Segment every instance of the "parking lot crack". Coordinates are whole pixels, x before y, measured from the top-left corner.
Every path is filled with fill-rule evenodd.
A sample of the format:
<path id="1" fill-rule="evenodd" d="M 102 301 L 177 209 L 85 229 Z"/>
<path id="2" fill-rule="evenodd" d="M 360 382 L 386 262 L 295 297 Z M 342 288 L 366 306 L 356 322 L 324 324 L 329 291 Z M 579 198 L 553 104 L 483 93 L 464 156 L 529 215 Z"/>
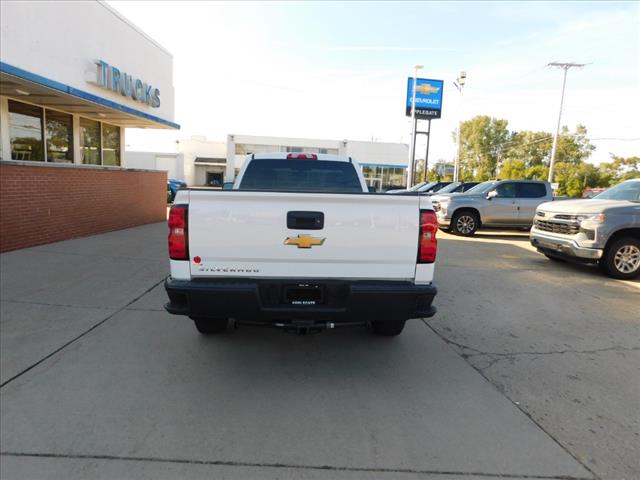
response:
<path id="1" fill-rule="evenodd" d="M 594 471 L 545 428 L 527 411 L 505 393 L 503 388 L 486 375 L 486 370 L 490 368 L 501 360 L 526 355 L 532 356 L 545 355 L 559 355 L 568 353 L 581 354 L 597 353 L 607 351 L 635 351 L 640 350 L 638 347 L 611 347 L 599 349 L 587 350 L 564 350 L 540 352 L 515 352 L 509 353 L 499 352 L 483 352 L 474 348 L 451 340 L 446 337 L 424 319 L 422 319 L 423 323 L 441 339 L 446 343 L 463 350 L 460 354 L 471 367 L 475 370 L 488 382 L 494 387 L 532 422 L 570 456 L 595 478 L 599 478 Z M 489 357 L 488 364 L 481 367 L 470 361 L 472 357 L 479 357 L 484 356 Z M 466 353 L 470 351 L 474 353 Z"/>
<path id="2" fill-rule="evenodd" d="M 493 357 L 503 357 L 530 356 L 556 355 L 571 354 L 593 354 L 611 351 L 621 352 L 630 351 L 640 351 L 640 347 L 623 347 L 620 346 L 616 347 L 609 347 L 597 349 L 583 350 L 578 350 L 570 349 L 551 351 L 532 351 L 510 352 L 480 352 L 467 355 L 468 357 L 472 357 L 486 355 Z"/>
<path id="3" fill-rule="evenodd" d="M 551 350 L 543 351 L 526 351 L 504 352 L 499 352 L 483 351 L 448 338 L 423 319 L 423 322 L 432 330 L 444 341 L 448 344 L 456 347 L 462 350 L 461 354 L 464 358 L 468 358 L 481 356 L 500 357 L 510 358 L 508 357 L 527 356 L 558 355 L 569 354 L 593 354 L 611 351 L 621 352 L 632 351 L 640 351 L 640 346 L 636 347 L 632 347 L 614 346 L 595 349 L 586 349 L 582 350 L 576 349 Z"/>
<path id="4" fill-rule="evenodd" d="M 5 303 L 22 304 L 32 305 L 49 306 L 59 307 L 76 308 L 86 309 L 103 310 L 113 310 L 114 307 L 94 306 L 81 305 L 63 304 L 56 303 L 38 302 L 33 301 L 13 300 L 1 300 Z"/>
<path id="5" fill-rule="evenodd" d="M 448 344 L 459 348 L 465 351 L 462 353 L 465 358 L 474 355 L 483 355 L 488 353 L 452 340 L 446 337 L 432 327 L 426 319 L 422 319 L 423 323 L 431 329 L 444 341 Z M 467 353 L 466 351 L 472 352 L 474 353 Z"/>
<path id="6" fill-rule="evenodd" d="M 589 477 L 580 477 L 561 475 L 536 475 L 456 471 L 401 468 L 361 467 L 322 465 L 293 464 L 277 462 L 244 462 L 217 460 L 204 460 L 173 458 L 102 455 L 73 454 L 37 453 L 9 452 L 0 452 L 0 456 L 63 459 L 75 459 L 149 462 L 200 465 L 237 467 L 272 468 L 288 469 L 317 470 L 340 472 L 383 473 L 398 473 L 420 475 L 439 475 L 444 476 L 467 477 L 507 478 L 527 480 L 593 480 Z"/>
<path id="7" fill-rule="evenodd" d="M 137 301 L 156 287 L 165 281 L 166 277 L 163 277 L 161 280 L 155 283 L 139 295 L 134 298 L 124 305 L 117 309 L 95 324 L 86 330 L 65 343 L 36 362 L 27 367 L 0 384 L 0 388 L 4 387 L 55 355 L 85 336 L 92 331 L 99 327 Z"/>

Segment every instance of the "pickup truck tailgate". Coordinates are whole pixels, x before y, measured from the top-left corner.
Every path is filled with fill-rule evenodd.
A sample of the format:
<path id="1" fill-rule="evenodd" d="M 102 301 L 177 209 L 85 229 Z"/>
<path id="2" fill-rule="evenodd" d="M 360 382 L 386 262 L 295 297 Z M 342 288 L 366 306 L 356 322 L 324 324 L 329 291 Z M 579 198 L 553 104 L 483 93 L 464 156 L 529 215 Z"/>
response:
<path id="1" fill-rule="evenodd" d="M 414 278 L 418 244 L 419 196 L 356 194 L 332 194 L 191 190 L 189 194 L 189 244 L 191 277 L 204 277 L 309 278 L 374 279 L 404 280 Z M 323 218 L 323 229 L 288 228 L 288 218 L 303 216 L 305 212 L 311 212 L 311 218 Z M 303 222 L 294 224 L 300 227 L 310 227 Z M 194 257 L 200 257 L 200 264 L 194 261 Z"/>

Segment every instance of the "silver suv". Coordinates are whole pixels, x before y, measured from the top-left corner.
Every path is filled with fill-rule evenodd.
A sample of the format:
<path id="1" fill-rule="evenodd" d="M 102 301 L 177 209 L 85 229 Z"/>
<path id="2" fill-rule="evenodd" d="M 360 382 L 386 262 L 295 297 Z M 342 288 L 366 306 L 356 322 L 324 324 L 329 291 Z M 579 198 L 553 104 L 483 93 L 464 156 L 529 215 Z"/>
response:
<path id="1" fill-rule="evenodd" d="M 552 191 L 548 182 L 517 180 L 506 180 L 484 182 L 462 194 L 434 197 L 433 205 L 437 215 L 439 227 L 458 235 L 471 236 L 481 227 L 521 228 L 527 228 L 531 227 L 536 208 L 542 203 L 553 200 Z"/>
<path id="2" fill-rule="evenodd" d="M 538 207 L 530 237 L 531 243 L 542 253 L 552 260 L 571 260 L 589 263 L 598 263 L 605 272 L 615 278 L 628 279 L 640 276 L 640 178 L 623 182 L 597 195 L 591 199 L 573 200 L 543 204 Z"/>

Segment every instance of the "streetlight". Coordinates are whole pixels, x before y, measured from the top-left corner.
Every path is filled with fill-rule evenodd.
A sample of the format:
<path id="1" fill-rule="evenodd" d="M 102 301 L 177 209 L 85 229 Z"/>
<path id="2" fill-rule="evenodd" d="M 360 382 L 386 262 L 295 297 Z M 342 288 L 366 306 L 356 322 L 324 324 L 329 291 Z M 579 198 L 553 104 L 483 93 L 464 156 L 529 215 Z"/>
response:
<path id="1" fill-rule="evenodd" d="M 555 162 L 555 158 L 557 150 L 557 146 L 562 114 L 563 104 L 567 75 L 568 70 L 573 67 L 580 68 L 585 66 L 586 64 L 585 64 L 553 62 L 546 65 L 552 67 L 560 68 L 564 69 L 563 82 L 560 103 L 557 126 L 553 142 L 549 169 L 548 182 L 552 184 L 553 180 Z"/>
<path id="2" fill-rule="evenodd" d="M 459 167 L 461 148 L 461 135 L 462 113 L 462 99 L 463 89 L 465 85 L 466 81 L 466 71 L 461 71 L 458 77 L 454 83 L 460 95 L 459 112 L 459 122 L 457 136 L 457 150 L 454 167 L 454 172 L 453 181 L 455 182 L 459 181 Z"/>
<path id="3" fill-rule="evenodd" d="M 409 164 L 407 180 L 407 190 L 413 186 L 414 175 L 415 159 L 416 128 L 415 107 L 416 91 L 416 87 L 418 71 L 425 67 L 422 65 L 414 65 L 414 71 L 412 93 L 411 113 L 412 129 L 412 134 L 409 153 Z"/>

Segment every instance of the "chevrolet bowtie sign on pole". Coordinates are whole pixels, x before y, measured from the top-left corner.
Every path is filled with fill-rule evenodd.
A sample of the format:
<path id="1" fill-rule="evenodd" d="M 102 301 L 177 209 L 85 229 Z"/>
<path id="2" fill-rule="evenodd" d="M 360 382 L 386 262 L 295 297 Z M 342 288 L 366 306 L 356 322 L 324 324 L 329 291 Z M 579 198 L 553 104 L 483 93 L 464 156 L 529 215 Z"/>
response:
<path id="1" fill-rule="evenodd" d="M 443 84 L 443 80 L 435 80 L 416 78 L 415 101 L 416 106 L 415 115 L 417 119 L 427 119 L 441 118 Z M 413 78 L 409 78 L 407 84 L 406 116 L 411 116 L 411 112 L 413 95 Z"/>
<path id="2" fill-rule="evenodd" d="M 441 118 L 443 91 L 443 80 L 438 80 L 409 77 L 407 83 L 406 110 L 406 115 L 412 117 L 412 135 L 410 147 L 410 153 L 407 184 L 407 189 L 413 186 L 415 178 L 415 147 L 417 134 L 423 134 L 427 135 L 427 147 L 425 159 L 425 178 L 428 166 L 428 156 L 431 120 Z M 417 120 L 428 120 L 428 128 L 427 132 L 421 132 L 417 131 Z"/>

